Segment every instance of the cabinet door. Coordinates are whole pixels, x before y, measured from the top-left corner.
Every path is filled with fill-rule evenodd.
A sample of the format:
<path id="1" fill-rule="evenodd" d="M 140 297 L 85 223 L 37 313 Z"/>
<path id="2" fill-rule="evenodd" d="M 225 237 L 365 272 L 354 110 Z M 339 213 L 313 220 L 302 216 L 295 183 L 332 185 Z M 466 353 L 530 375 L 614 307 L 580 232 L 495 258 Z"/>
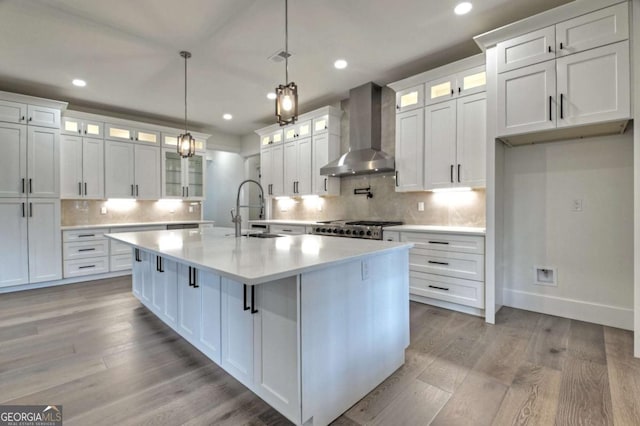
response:
<path id="1" fill-rule="evenodd" d="M 297 160 L 297 145 L 295 141 L 294 142 L 284 143 L 284 194 L 291 195 L 296 195 L 297 166 L 296 162 Z"/>
<path id="2" fill-rule="evenodd" d="M 273 167 L 273 150 L 270 148 L 263 148 L 261 151 L 260 179 L 261 185 L 262 185 L 267 196 L 272 195 Z"/>
<path id="3" fill-rule="evenodd" d="M 175 327 L 177 325 L 178 311 L 178 263 L 166 259 L 162 259 L 161 266 L 164 272 L 163 273 L 165 294 L 164 317 L 165 321 L 170 325 Z"/>
<path id="4" fill-rule="evenodd" d="M 141 286 L 141 299 L 144 304 L 152 310 L 153 286 L 153 277 L 152 273 L 155 269 L 155 264 L 156 256 L 148 252 L 142 251 L 140 253 L 140 257 L 142 261 Z"/>
<path id="5" fill-rule="evenodd" d="M 58 198 L 60 193 L 59 188 L 59 181 L 60 177 L 59 170 L 60 155 L 59 148 L 59 130 L 48 128 L 28 126 L 27 155 L 28 191 L 30 197 L 37 197 Z"/>
<path id="6" fill-rule="evenodd" d="M 27 106 L 26 104 L 8 101 L 0 100 L 0 122 L 4 122 L 20 124 L 26 124 Z"/>
<path id="7" fill-rule="evenodd" d="M 105 123 L 105 138 L 115 140 L 123 140 L 134 141 L 134 130 L 125 126 L 116 125 Z"/>
<path id="8" fill-rule="evenodd" d="M 135 179 L 134 174 L 134 145 L 128 142 L 121 142 L 106 140 L 105 143 L 105 198 L 133 198 L 135 193 L 134 182 Z"/>
<path id="9" fill-rule="evenodd" d="M 398 92 L 396 94 L 396 113 L 402 113 L 406 111 L 413 110 L 424 106 L 424 85 L 421 84 Z"/>
<path id="10" fill-rule="evenodd" d="M 424 113 L 422 109 L 400 113 L 396 117 L 396 192 L 415 191 L 423 189 L 423 174 L 424 130 Z"/>
<path id="11" fill-rule="evenodd" d="M 310 137 L 299 140 L 297 143 L 297 182 L 296 189 L 297 195 L 308 195 L 312 193 L 312 141 Z"/>
<path id="12" fill-rule="evenodd" d="M 183 264 L 178 264 L 178 277 L 177 281 L 178 291 L 178 323 L 177 321 L 178 332 L 189 341 L 197 345 L 200 333 L 201 309 L 201 295 L 200 288 L 191 286 L 189 282 L 190 278 L 190 267 Z M 199 279 L 198 275 L 201 272 L 196 270 L 196 283 Z"/>
<path id="13" fill-rule="evenodd" d="M 29 105 L 27 107 L 28 124 L 31 126 L 36 126 L 60 129 L 61 125 L 61 114 L 59 109 L 30 105 Z"/>
<path id="14" fill-rule="evenodd" d="M 296 126 L 296 138 L 298 139 L 302 139 L 306 138 L 311 137 L 312 133 L 312 122 L 311 120 L 307 120 L 305 121 L 299 122 Z"/>
<path id="15" fill-rule="evenodd" d="M 275 196 L 284 195 L 285 191 L 284 182 L 284 146 L 281 144 L 271 148 L 273 157 L 272 160 L 272 195 Z"/>
<path id="16" fill-rule="evenodd" d="M 0 234 L 2 237 L 0 240 L 0 258 L 3 260 L 0 263 L 0 287 L 7 287 L 29 283 L 28 240 L 27 226 L 26 199 L 20 199 L 0 198 Z"/>
<path id="17" fill-rule="evenodd" d="M 151 144 L 159 146 L 160 142 L 160 133 L 155 131 L 143 130 L 134 130 L 134 140 L 138 142 Z"/>
<path id="18" fill-rule="evenodd" d="M 201 304 L 202 318 L 200 327 L 201 331 L 199 339 L 200 346 L 205 354 L 215 362 L 221 364 L 221 277 L 211 272 L 200 272 L 200 277 L 199 284 L 201 288 Z"/>
<path id="19" fill-rule="evenodd" d="M 557 56 L 564 56 L 597 47 L 629 39 L 629 20 L 628 13 L 629 7 L 627 1 L 622 3 L 565 21 L 556 25 Z"/>
<path id="20" fill-rule="evenodd" d="M 312 132 L 314 136 L 325 133 L 329 132 L 329 121 L 330 119 L 328 114 L 317 117 L 313 119 L 313 128 Z"/>
<path id="21" fill-rule="evenodd" d="M 425 177 L 424 188 L 429 189 L 444 188 L 455 186 L 456 160 L 456 99 L 426 107 L 424 111 L 425 144 L 424 153 L 424 173 Z"/>
<path id="22" fill-rule="evenodd" d="M 132 267 L 132 290 L 135 297 L 141 300 L 142 296 L 142 284 L 144 276 L 143 271 L 146 265 L 146 263 L 142 261 L 142 251 L 138 249 L 132 249 L 132 255 L 133 259 L 131 269 Z"/>
<path id="23" fill-rule="evenodd" d="M 500 73 L 551 60 L 555 58 L 555 26 L 550 26 L 497 44 L 497 64 L 498 72 Z"/>
<path id="24" fill-rule="evenodd" d="M 84 120 L 82 125 L 83 129 L 83 136 L 95 138 L 104 138 L 104 123 L 95 121 L 88 120 Z"/>
<path id="25" fill-rule="evenodd" d="M 484 92 L 486 89 L 486 75 L 485 66 L 481 65 L 457 74 L 456 76 L 457 92 L 459 96 L 465 96 L 477 93 Z"/>
<path id="26" fill-rule="evenodd" d="M 60 194 L 62 199 L 77 199 L 82 197 L 83 193 L 83 142 L 81 136 L 76 136 L 62 135 L 60 141 Z"/>
<path id="27" fill-rule="evenodd" d="M 101 139 L 83 138 L 82 144 L 83 148 L 82 172 L 83 180 L 83 186 L 82 191 L 86 199 L 104 199 L 105 190 L 104 179 L 104 141 Z"/>
<path id="28" fill-rule="evenodd" d="M 28 240 L 29 252 L 29 279 L 30 283 L 62 279 L 62 253 L 60 223 L 60 201 L 52 199 L 42 199 L 28 198 L 28 228 L 29 236 Z"/>
<path id="29" fill-rule="evenodd" d="M 70 117 L 63 117 L 62 120 L 61 130 L 61 134 L 74 135 L 81 136 L 83 132 L 83 123 L 81 119 Z"/>
<path id="30" fill-rule="evenodd" d="M 204 198 L 204 192 L 205 180 L 204 178 L 206 163 L 204 156 L 195 154 L 193 157 L 186 159 L 187 167 L 187 192 L 186 194 L 188 199 L 196 200 L 200 200 Z"/>
<path id="31" fill-rule="evenodd" d="M 558 127 L 572 126 L 576 125 L 621 119 L 631 118 L 630 101 L 629 47 L 626 41 L 557 59 L 558 91 L 558 102 L 561 102 L 558 114 Z"/>
<path id="32" fill-rule="evenodd" d="M 161 176 L 161 163 L 160 150 L 157 146 L 139 145 L 135 145 L 135 196 L 139 199 L 156 200 L 161 198 L 161 186 L 160 182 Z"/>
<path id="33" fill-rule="evenodd" d="M 222 355 L 221 364 L 224 369 L 246 386 L 251 387 L 253 383 L 253 345 L 254 317 L 250 311 L 251 288 L 240 283 L 226 278 L 222 278 L 221 303 L 221 343 Z"/>
<path id="34" fill-rule="evenodd" d="M 503 73 L 498 75 L 498 91 L 497 136 L 504 136 L 556 128 L 556 103 L 554 99 L 556 91 L 556 78 L 555 61 L 550 61 Z"/>
<path id="35" fill-rule="evenodd" d="M 27 126 L 16 124 L 4 123 L 0 123 L 0 148 L 2 151 L 2 156 L 0 156 L 0 197 L 26 197 L 27 162 Z"/>
<path id="36" fill-rule="evenodd" d="M 164 316 L 166 301 L 166 280 L 165 282 L 166 273 L 161 272 L 162 270 L 160 263 L 162 257 L 154 254 L 151 257 L 153 261 L 151 272 L 152 281 L 151 286 L 151 307 L 158 316 L 164 320 Z"/>
<path id="37" fill-rule="evenodd" d="M 339 156 L 339 147 L 340 141 L 339 137 L 326 132 L 314 135 L 312 145 L 313 143 L 312 168 L 313 175 L 312 180 L 312 193 L 318 195 L 340 195 L 340 178 L 325 176 L 320 174 L 320 169 L 334 159 Z"/>
<path id="38" fill-rule="evenodd" d="M 485 187 L 486 181 L 486 92 L 474 95 L 462 97 L 457 100 L 457 142 L 456 149 L 457 167 L 456 174 L 458 186 Z"/>
<path id="39" fill-rule="evenodd" d="M 254 316 L 254 388 L 256 393 L 270 405 L 290 418 L 300 418 L 299 379 L 298 347 L 299 347 L 297 310 L 298 306 L 297 277 L 293 276 L 256 286 L 254 304 L 257 310 Z"/>
<path id="40" fill-rule="evenodd" d="M 439 79 L 427 82 L 425 86 L 425 105 L 429 105 L 449 100 L 458 96 L 456 77 L 454 74 L 450 76 L 444 77 Z"/>
<path id="41" fill-rule="evenodd" d="M 162 168 L 163 172 L 162 181 L 162 198 L 181 198 L 185 195 L 183 179 L 183 166 L 184 164 L 180 155 L 172 148 L 162 150 Z"/>

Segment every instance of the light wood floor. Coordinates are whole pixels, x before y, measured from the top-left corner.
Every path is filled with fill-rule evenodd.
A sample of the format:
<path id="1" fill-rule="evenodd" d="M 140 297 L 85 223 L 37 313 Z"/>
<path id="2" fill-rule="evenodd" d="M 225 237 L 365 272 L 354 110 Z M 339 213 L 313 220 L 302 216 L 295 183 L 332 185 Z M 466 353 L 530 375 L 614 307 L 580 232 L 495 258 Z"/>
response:
<path id="1" fill-rule="evenodd" d="M 495 327 L 478 318 L 420 304 L 411 303 L 411 345 L 406 353 L 406 364 L 333 424 L 338 425 L 556 425 L 640 425 L 640 360 L 632 358 L 632 333 L 577 321 L 506 308 L 500 310 Z M 187 424 L 194 425 L 285 425 L 290 423 L 159 321 L 130 294 L 130 277 L 11 294 L 0 296 L 0 404 L 62 404 L 66 425 L 130 424 L 169 425 Z"/>

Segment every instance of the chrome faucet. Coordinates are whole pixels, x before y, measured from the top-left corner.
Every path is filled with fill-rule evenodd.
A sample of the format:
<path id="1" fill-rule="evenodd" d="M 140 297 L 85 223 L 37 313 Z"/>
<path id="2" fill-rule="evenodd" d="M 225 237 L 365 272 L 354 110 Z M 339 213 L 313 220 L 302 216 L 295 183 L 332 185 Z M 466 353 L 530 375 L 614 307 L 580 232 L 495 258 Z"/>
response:
<path id="1" fill-rule="evenodd" d="M 242 218 L 240 214 L 240 207 L 253 208 L 260 208 L 260 214 L 259 216 L 262 220 L 264 213 L 264 209 L 265 205 L 264 200 L 264 193 L 263 188 L 259 182 L 251 179 L 242 181 L 238 188 L 236 203 L 236 208 L 231 210 L 232 221 L 235 225 L 235 237 L 241 237 L 241 232 Z M 243 185 L 250 182 L 255 183 L 259 187 L 260 193 L 260 205 L 240 205 L 240 196 L 241 190 Z"/>

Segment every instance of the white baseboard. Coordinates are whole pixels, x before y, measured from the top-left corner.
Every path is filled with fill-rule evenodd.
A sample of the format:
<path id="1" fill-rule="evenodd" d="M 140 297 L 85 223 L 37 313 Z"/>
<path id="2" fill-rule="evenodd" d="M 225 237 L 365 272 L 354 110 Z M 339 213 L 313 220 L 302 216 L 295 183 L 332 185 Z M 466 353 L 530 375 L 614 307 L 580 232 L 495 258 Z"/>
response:
<path id="1" fill-rule="evenodd" d="M 413 294 L 410 294 L 409 300 L 435 306 L 464 313 L 472 315 L 482 317 L 486 317 L 483 309 L 461 305 L 453 303 Z"/>
<path id="2" fill-rule="evenodd" d="M 633 330 L 633 323 L 634 313 L 633 309 L 600 304 L 578 300 L 564 298 L 527 292 L 507 288 L 503 288 L 503 300 L 504 306 L 516 308 L 598 324 L 629 330 Z"/>
<path id="3" fill-rule="evenodd" d="M 122 276 L 131 275 L 131 270 L 123 270 L 125 271 L 120 271 L 101 274 L 90 275 L 59 280 L 43 282 L 0 288 L 0 294 L 7 293 L 50 287 L 77 283 L 118 277 Z"/>

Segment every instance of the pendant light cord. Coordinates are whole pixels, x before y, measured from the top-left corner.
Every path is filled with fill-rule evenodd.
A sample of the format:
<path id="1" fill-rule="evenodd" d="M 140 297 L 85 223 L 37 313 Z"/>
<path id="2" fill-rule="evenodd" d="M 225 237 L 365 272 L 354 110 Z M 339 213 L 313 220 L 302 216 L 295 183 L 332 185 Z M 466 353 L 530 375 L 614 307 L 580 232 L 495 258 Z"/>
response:
<path id="1" fill-rule="evenodd" d="M 285 0 L 285 82 L 288 86 L 289 81 L 288 76 L 288 59 L 289 55 L 288 46 L 288 0 Z"/>
<path id="2" fill-rule="evenodd" d="M 187 65 L 188 55 L 185 54 L 184 59 L 185 57 L 185 97 L 184 101 L 185 113 L 185 134 L 188 133 L 187 124 Z"/>

